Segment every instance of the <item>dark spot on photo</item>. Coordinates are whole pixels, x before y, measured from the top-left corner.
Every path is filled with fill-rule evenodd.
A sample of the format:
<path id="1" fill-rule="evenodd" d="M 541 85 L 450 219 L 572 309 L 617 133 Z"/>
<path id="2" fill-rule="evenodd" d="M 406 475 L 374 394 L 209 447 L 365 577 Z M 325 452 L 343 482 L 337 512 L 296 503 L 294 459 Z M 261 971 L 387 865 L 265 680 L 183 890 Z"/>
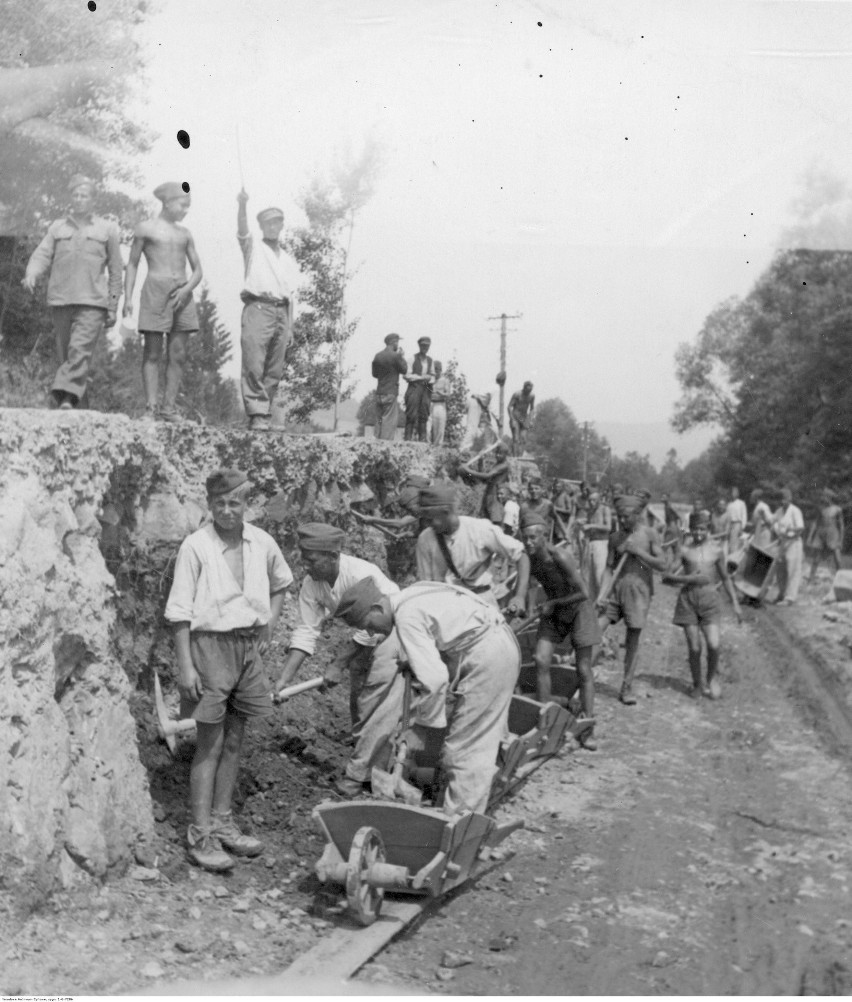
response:
<path id="1" fill-rule="evenodd" d="M 190 138 L 188 132 L 184 130 L 179 130 L 177 133 L 177 140 L 181 147 L 185 149 L 189 148 L 190 144 Z"/>

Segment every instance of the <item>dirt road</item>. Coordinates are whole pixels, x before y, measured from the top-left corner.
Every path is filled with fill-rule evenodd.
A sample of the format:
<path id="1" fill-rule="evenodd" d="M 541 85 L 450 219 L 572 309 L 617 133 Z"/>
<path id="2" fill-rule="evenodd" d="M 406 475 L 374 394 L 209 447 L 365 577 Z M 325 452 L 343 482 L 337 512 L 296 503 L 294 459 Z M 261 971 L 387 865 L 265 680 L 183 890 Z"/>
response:
<path id="1" fill-rule="evenodd" d="M 793 673 L 801 656 L 761 622 L 781 614 L 775 610 L 748 610 L 742 628 L 729 619 L 724 626 L 724 699 L 695 703 L 687 697 L 685 651 L 681 631 L 670 625 L 673 591 L 660 587 L 643 647 L 638 706 L 629 709 L 616 701 L 621 669 L 611 661 L 599 672 L 600 751 L 580 752 L 547 764 L 504 811 L 534 818 L 528 830 L 512 837 L 516 856 L 467 892 L 460 893 L 361 972 L 452 994 L 757 994 L 844 993 L 852 991 L 852 915 L 849 880 L 852 857 L 849 759 L 837 756 L 832 738 L 813 726 Z"/>
<path id="2" fill-rule="evenodd" d="M 695 703 L 686 696 L 685 646 L 680 631 L 670 624 L 674 593 L 660 586 L 641 654 L 638 706 L 629 709 L 616 702 L 621 668 L 609 661 L 598 672 L 599 752 L 568 755 L 541 768 L 500 814 L 526 816 L 529 828 L 510 839 L 515 856 L 447 900 L 363 969 L 358 979 L 392 981 L 410 991 L 461 994 L 781 994 L 852 992 L 850 744 L 833 737 L 845 718 L 830 720 L 800 678 L 821 663 L 844 696 L 852 692 L 846 622 L 827 623 L 818 600 L 826 586 L 783 614 L 806 641 L 802 650 L 771 626 L 780 610 L 748 610 L 742 628 L 727 619 L 723 633 L 723 700 Z M 328 778 L 346 754 L 347 694 L 342 686 L 330 697 L 309 693 L 253 734 L 241 779 L 239 817 L 268 842 L 265 854 L 221 878 L 187 866 L 183 853 L 187 758 L 173 760 L 151 736 L 150 707 L 140 714 L 140 747 L 149 769 L 160 834 L 131 871 L 105 885 L 65 894 L 27 917 L 0 911 L 0 994 L 111 994 L 144 988 L 156 993 L 180 978 L 221 979 L 276 974 L 325 935 L 338 918 L 325 910 L 312 866 L 323 845 L 310 819 L 310 806 L 329 795 Z"/>

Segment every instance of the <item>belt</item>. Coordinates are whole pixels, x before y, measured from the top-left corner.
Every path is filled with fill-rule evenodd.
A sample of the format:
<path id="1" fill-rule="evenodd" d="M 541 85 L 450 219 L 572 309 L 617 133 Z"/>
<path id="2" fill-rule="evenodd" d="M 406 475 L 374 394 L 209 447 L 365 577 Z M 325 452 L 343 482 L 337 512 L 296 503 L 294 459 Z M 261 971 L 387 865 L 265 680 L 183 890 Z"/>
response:
<path id="1" fill-rule="evenodd" d="M 239 628 L 228 631 L 195 630 L 191 633 L 198 635 L 221 636 L 233 636 L 241 638 L 253 639 L 259 636 L 262 627 L 248 627 L 244 628 Z"/>
<path id="2" fill-rule="evenodd" d="M 280 298 L 276 298 L 269 296 L 259 296 L 243 291 L 240 295 L 242 301 L 246 304 L 254 302 L 259 302 L 279 307 L 288 307 L 290 303 L 290 299 L 286 297 Z"/>

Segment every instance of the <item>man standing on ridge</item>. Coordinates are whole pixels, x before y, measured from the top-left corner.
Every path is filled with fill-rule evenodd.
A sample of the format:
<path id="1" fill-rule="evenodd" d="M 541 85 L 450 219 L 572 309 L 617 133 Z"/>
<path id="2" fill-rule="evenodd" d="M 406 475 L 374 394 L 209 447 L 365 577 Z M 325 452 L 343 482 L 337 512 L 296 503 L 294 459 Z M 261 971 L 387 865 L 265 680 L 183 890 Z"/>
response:
<path id="1" fill-rule="evenodd" d="M 396 333 L 389 333 L 384 338 L 385 348 L 374 356 L 372 364 L 372 375 L 377 380 L 376 395 L 376 414 L 375 437 L 382 440 L 394 440 L 397 430 L 399 410 L 398 400 L 400 375 L 407 373 L 408 365 L 399 347 L 400 335 Z"/>

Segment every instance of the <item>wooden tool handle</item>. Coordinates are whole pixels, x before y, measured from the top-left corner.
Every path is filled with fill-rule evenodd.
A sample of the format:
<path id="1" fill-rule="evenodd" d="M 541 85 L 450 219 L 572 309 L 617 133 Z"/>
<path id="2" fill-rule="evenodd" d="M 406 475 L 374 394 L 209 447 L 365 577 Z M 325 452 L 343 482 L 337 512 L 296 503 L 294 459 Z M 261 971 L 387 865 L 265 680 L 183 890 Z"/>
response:
<path id="1" fill-rule="evenodd" d="M 622 571 L 628 555 L 629 554 L 623 553 L 613 573 L 605 592 L 598 596 L 597 603 L 604 603 L 608 600 L 613 589 Z"/>
<path id="2" fill-rule="evenodd" d="M 324 677 L 315 677 L 315 678 L 290 685 L 279 690 L 273 697 L 276 702 L 286 699 L 294 695 L 307 691 L 318 688 L 324 684 Z"/>

